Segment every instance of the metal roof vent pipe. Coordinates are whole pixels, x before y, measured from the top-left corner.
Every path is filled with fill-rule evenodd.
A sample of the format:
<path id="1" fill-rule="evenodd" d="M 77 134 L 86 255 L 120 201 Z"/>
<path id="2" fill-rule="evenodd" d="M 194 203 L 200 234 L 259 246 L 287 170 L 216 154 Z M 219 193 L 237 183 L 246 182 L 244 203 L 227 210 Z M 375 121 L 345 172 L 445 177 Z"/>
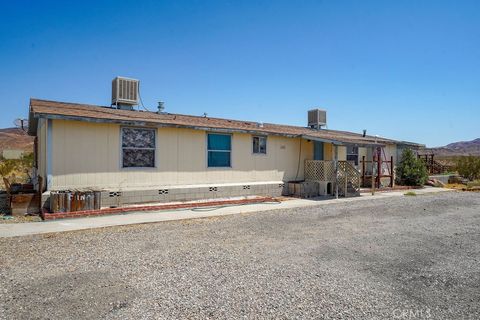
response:
<path id="1" fill-rule="evenodd" d="M 163 114 L 165 113 L 164 109 L 165 111 L 165 103 L 163 101 L 159 101 L 158 104 L 158 109 L 157 113 L 159 114 Z"/>

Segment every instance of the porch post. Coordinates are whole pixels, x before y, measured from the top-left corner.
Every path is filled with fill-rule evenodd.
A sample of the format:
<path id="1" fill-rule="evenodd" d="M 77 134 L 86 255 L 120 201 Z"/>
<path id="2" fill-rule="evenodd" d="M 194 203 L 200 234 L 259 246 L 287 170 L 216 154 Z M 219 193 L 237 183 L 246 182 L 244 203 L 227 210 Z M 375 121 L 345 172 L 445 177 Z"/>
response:
<path id="1" fill-rule="evenodd" d="M 339 191 L 338 182 L 339 184 L 338 175 L 338 154 L 338 146 L 336 145 L 334 145 L 335 152 L 334 156 L 335 174 L 335 198 L 338 199 L 339 197 Z"/>
<path id="2" fill-rule="evenodd" d="M 380 147 L 377 147 L 377 175 L 378 183 L 376 187 L 377 187 L 379 190 L 381 186 L 382 168 L 382 151 Z"/>
<path id="3" fill-rule="evenodd" d="M 390 165 L 390 172 L 391 176 L 390 187 L 393 188 L 394 186 L 394 165 L 393 156 L 391 156 Z"/>
<path id="4" fill-rule="evenodd" d="M 53 137 L 52 130 L 52 123 L 53 123 L 52 119 L 48 119 L 46 125 L 47 125 L 46 150 L 46 173 L 47 179 L 46 184 L 47 188 L 46 189 L 50 191 L 52 187 L 52 182 L 53 178 L 52 171 L 52 147 L 53 149 L 52 141 Z"/>
<path id="5" fill-rule="evenodd" d="M 365 158 L 367 157 L 363 156 L 362 157 L 362 187 L 365 187 L 365 173 L 366 167 Z"/>
<path id="6" fill-rule="evenodd" d="M 376 158 L 375 151 L 376 151 L 374 147 L 372 147 L 372 167 L 371 184 L 371 194 L 374 195 L 375 193 L 376 178 L 375 173 L 375 162 Z"/>

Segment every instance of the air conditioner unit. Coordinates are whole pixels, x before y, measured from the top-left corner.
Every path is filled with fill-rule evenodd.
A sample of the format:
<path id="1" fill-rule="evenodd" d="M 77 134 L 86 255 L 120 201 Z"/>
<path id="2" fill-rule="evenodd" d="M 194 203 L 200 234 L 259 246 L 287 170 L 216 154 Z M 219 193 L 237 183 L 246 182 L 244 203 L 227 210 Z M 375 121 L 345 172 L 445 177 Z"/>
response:
<path id="1" fill-rule="evenodd" d="M 318 109 L 308 110 L 308 126 L 312 128 L 319 129 L 323 126 L 326 126 L 327 123 L 326 112 L 325 110 Z"/>
<path id="2" fill-rule="evenodd" d="M 112 80 L 112 105 L 120 106 L 124 105 L 131 106 L 138 105 L 138 100 L 139 80 L 129 78 L 121 77 L 117 77 Z"/>

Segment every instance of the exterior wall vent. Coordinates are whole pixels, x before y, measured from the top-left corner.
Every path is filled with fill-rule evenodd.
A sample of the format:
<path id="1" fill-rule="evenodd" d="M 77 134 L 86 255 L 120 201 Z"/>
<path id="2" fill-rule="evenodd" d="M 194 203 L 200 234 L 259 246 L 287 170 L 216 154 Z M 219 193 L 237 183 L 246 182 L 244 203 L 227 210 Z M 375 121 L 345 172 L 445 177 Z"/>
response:
<path id="1" fill-rule="evenodd" d="M 326 111 L 324 110 L 318 109 L 308 110 L 308 125 L 310 128 L 317 129 L 321 129 L 322 126 L 326 126 L 327 122 Z"/>
<path id="2" fill-rule="evenodd" d="M 112 80 L 112 100 L 111 104 L 116 106 L 122 109 L 132 109 L 133 106 L 138 105 L 139 93 L 138 94 L 139 86 L 139 80 L 129 78 L 121 77 L 117 77 Z"/>

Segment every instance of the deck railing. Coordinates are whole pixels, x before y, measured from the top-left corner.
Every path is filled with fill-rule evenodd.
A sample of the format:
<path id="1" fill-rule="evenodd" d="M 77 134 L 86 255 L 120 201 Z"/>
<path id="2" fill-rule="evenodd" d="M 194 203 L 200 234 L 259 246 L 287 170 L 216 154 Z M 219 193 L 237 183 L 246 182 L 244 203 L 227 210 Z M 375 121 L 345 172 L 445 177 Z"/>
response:
<path id="1" fill-rule="evenodd" d="M 314 181 L 322 181 L 335 182 L 335 166 L 333 161 L 319 160 L 305 160 L 305 180 Z"/>
<path id="2" fill-rule="evenodd" d="M 360 194 L 361 178 L 361 174 L 350 162 L 344 161 L 339 161 L 339 194 L 346 196 L 356 196 Z"/>

